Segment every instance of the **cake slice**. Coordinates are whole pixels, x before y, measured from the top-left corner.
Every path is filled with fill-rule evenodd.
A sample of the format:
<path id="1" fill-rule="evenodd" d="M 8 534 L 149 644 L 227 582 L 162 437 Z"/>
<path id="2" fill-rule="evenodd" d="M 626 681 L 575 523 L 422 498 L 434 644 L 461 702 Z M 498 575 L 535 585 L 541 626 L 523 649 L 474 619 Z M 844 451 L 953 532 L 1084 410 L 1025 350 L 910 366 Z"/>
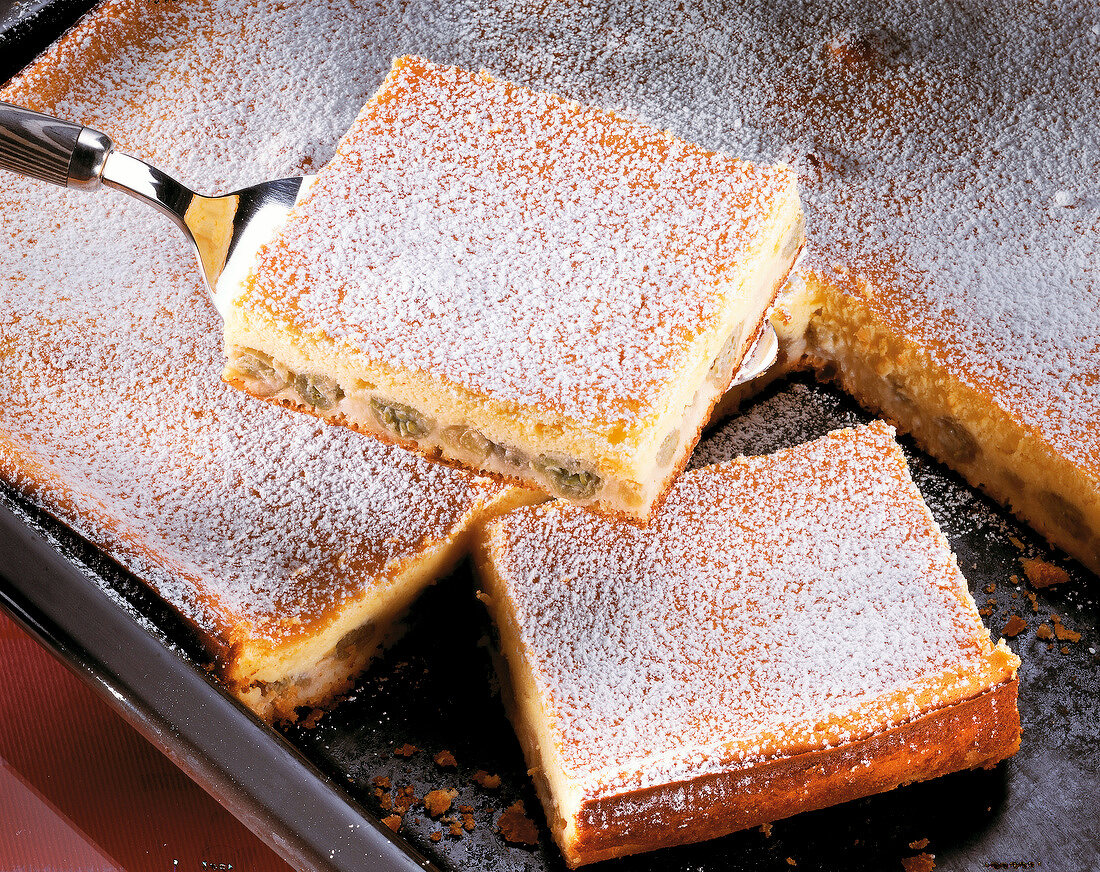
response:
<path id="1" fill-rule="evenodd" d="M 802 219 L 794 172 L 788 168 L 759 166 L 701 149 L 658 129 L 594 108 L 414 57 L 399 58 L 278 235 L 262 248 L 248 276 L 226 278 L 217 293 L 225 321 L 226 381 L 245 391 L 476 471 L 505 478 L 599 510 L 644 519 L 683 465 L 711 409 L 759 333 L 763 319 L 802 244 Z"/>
<path id="2" fill-rule="evenodd" d="M 645 530 L 558 502 L 513 511 L 484 528 L 475 551 L 486 602 L 499 633 L 508 705 L 554 836 L 570 866 L 706 838 L 961 769 L 992 766 L 1018 749 L 1017 659 L 1002 642 L 992 645 L 947 542 L 920 497 L 889 425 L 873 423 L 765 457 L 744 458 L 683 473 Z"/>

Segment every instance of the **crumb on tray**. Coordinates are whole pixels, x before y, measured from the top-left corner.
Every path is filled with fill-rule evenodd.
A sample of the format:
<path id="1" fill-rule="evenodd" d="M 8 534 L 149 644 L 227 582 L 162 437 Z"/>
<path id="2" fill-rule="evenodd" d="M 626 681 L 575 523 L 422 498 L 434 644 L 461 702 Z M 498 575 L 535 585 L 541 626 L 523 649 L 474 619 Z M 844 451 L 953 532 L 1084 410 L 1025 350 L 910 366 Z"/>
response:
<path id="1" fill-rule="evenodd" d="M 902 859 L 902 865 L 905 872 L 932 872 L 935 866 L 934 859 L 934 855 L 927 853 L 921 853 L 916 855 Z"/>
<path id="2" fill-rule="evenodd" d="M 453 799 L 458 795 L 458 791 L 453 789 L 436 789 L 428 792 L 423 798 L 423 802 L 429 816 L 436 818 L 444 814 L 450 809 Z"/>
<path id="3" fill-rule="evenodd" d="M 442 750 L 434 755 L 433 760 L 435 764 L 441 768 L 453 769 L 457 767 L 457 762 L 452 752 L 448 750 Z"/>
<path id="4" fill-rule="evenodd" d="M 473 775 L 471 780 L 475 782 L 479 786 L 485 789 L 496 789 L 500 787 L 501 783 L 501 779 L 499 775 L 491 774 L 483 770 L 477 770 Z"/>
<path id="5" fill-rule="evenodd" d="M 1023 566 L 1025 575 L 1032 586 L 1037 589 L 1042 589 L 1069 581 L 1069 575 L 1064 569 L 1040 559 L 1022 558 L 1020 562 Z"/>
<path id="6" fill-rule="evenodd" d="M 1027 623 L 1018 615 L 1013 614 L 1009 619 L 1001 631 L 1003 636 L 1007 638 L 1014 638 L 1027 628 Z"/>
<path id="7" fill-rule="evenodd" d="M 506 842 L 513 844 L 535 845 L 538 840 L 538 833 L 534 822 L 526 815 L 523 801 L 516 801 L 503 812 L 497 822 L 497 828 Z"/>

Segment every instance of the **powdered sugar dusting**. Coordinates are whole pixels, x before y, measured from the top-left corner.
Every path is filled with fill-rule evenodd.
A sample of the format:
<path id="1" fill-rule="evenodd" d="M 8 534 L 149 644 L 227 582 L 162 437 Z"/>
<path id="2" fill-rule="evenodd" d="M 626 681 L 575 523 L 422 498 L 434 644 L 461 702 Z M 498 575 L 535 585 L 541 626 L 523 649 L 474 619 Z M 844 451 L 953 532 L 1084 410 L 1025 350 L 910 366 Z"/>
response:
<path id="1" fill-rule="evenodd" d="M 825 272 L 839 262 L 873 284 L 881 313 L 929 349 L 937 363 L 967 383 L 993 395 L 1008 412 L 1062 453 L 1100 477 L 1100 195 L 1095 168 L 1100 162 L 1100 59 L 1096 7 L 1090 3 L 964 5 L 945 3 L 803 3 L 622 5 L 594 10 L 585 4 L 467 2 L 461 12 L 463 50 L 503 76 L 644 116 L 704 145 L 763 162 L 790 160 L 799 167 L 812 267 Z"/>
<path id="2" fill-rule="evenodd" d="M 696 336 L 716 327 L 737 289 L 728 285 L 742 259 L 764 243 L 762 228 L 776 211 L 775 194 L 793 183 L 791 170 L 756 166 L 694 147 L 662 131 L 554 97 L 413 57 L 400 60 L 377 98 L 367 106 L 277 240 L 261 253 L 256 271 L 235 305 L 263 309 L 307 334 L 317 330 L 345 342 L 370 363 L 425 372 L 504 402 L 552 408 L 579 422 L 618 420 L 653 410 L 667 384 L 694 363 Z"/>
<path id="3" fill-rule="evenodd" d="M 645 531 L 559 504 L 516 511 L 492 527 L 494 554 L 567 771 L 589 793 L 666 783 L 787 753 L 850 741 L 1006 680 L 1012 667 L 998 662 L 954 558 L 921 500 L 887 424 L 876 423 L 766 456 L 685 472 Z"/>
<path id="4" fill-rule="evenodd" d="M 281 641 L 308 629 L 336 606 L 383 583 L 413 555 L 444 540 L 500 487 L 353 434 L 251 400 L 220 383 L 221 327 L 183 236 L 155 213 L 118 194 L 83 195 L 1 175 L 0 202 L 8 242 L 0 252 L 0 377 L 5 401 L 0 412 L 0 472 L 135 571 L 223 646 L 242 639 Z M 95 124 L 130 149 L 203 190 L 216 191 L 308 169 L 311 153 L 325 159 L 390 60 L 367 48 L 357 19 L 343 3 L 317 3 L 310 7 L 310 27 L 302 29 L 296 5 L 201 3 L 190 5 L 110 2 L 23 77 L 2 91 L 3 98 Z M 242 19 L 253 37 L 242 41 Z"/>

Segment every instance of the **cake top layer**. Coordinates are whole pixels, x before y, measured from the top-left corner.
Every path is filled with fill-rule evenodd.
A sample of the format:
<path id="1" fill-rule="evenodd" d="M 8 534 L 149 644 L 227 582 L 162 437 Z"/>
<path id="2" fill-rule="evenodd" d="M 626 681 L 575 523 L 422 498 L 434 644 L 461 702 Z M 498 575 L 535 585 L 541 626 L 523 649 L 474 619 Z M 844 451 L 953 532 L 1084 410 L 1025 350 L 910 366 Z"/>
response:
<path id="1" fill-rule="evenodd" d="M 1030 431 L 1100 479 L 1100 203 L 1095 168 L 1100 162 L 1100 23 L 1094 3 L 1071 0 L 1049 4 L 860 3 L 838 0 L 812 5 L 787 2 L 722 6 L 720 13 L 702 4 L 596 14 L 581 4 L 486 2 L 464 20 L 465 44 L 475 46 L 480 63 L 512 79 L 611 107 L 625 107 L 708 147 L 765 162 L 784 160 L 797 167 L 807 222 L 807 265 L 859 291 L 867 282 L 877 312 L 930 351 L 936 362 L 1007 410 Z"/>
<path id="2" fill-rule="evenodd" d="M 742 298 L 743 260 L 786 230 L 775 220 L 796 198 L 794 173 L 787 168 L 758 166 L 698 148 L 661 130 L 597 109 L 415 57 L 403 57 L 364 109 L 280 235 L 261 252 L 255 269 L 233 305 L 266 313 L 308 335 L 315 330 L 344 343 L 349 353 L 369 365 L 424 372 L 503 403 L 551 410 L 579 423 L 628 420 L 652 414 L 668 384 L 699 362 L 699 337 L 718 329 L 729 304 Z"/>
<path id="3" fill-rule="evenodd" d="M 480 506 L 504 490 L 489 481 L 421 460 L 414 454 L 253 401 L 220 382 L 222 327 L 183 235 L 147 208 L 113 192 L 91 197 L 0 174 L 0 386 L 0 474 L 21 486 L 147 581 L 220 647 L 243 641 L 274 644 L 306 634 L 348 598 L 372 593 L 414 556 L 446 539 Z M 206 190 L 226 190 L 239 184 L 246 141 L 258 143 L 246 171 L 253 180 L 302 173 L 301 159 L 320 141 L 328 153 L 374 83 L 350 78 L 345 69 L 371 63 L 347 10 L 314 8 L 315 32 L 304 38 L 295 8 L 248 12 L 264 40 L 241 45 L 237 6 L 195 3 L 181 13 L 168 4 L 106 3 L 16 82 L 0 91 L 0 98 L 80 120 L 113 134 L 123 146 Z M 319 58 L 311 47 L 326 34 L 334 53 Z M 303 100 L 316 108 L 297 128 Z"/>
<path id="4" fill-rule="evenodd" d="M 684 473 L 645 531 L 557 503 L 514 511 L 488 527 L 487 544 L 502 582 L 567 775 L 587 793 L 641 787 L 855 740 L 936 708 L 973 696 L 1010 678 L 1018 661 L 1004 646 L 992 647 L 952 553 L 919 495 L 889 425 L 874 423 L 763 457 L 745 458 Z"/>

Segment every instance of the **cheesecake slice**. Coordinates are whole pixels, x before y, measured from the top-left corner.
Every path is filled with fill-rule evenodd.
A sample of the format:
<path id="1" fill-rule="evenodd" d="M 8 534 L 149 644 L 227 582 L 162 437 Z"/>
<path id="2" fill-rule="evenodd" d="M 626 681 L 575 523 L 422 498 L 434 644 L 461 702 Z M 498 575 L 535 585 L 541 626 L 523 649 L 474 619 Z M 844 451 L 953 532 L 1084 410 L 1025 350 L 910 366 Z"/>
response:
<path id="1" fill-rule="evenodd" d="M 711 410 L 760 332 L 764 318 L 803 243 L 803 227 L 795 173 L 787 167 L 760 166 L 704 150 L 669 133 L 599 109 L 415 57 L 400 57 L 277 236 L 262 248 L 247 277 L 227 277 L 217 292 L 225 323 L 225 381 L 255 396 L 313 414 L 446 462 L 518 483 L 609 513 L 644 519 L 682 468 Z"/>
<path id="2" fill-rule="evenodd" d="M 498 632 L 506 701 L 555 838 L 570 866 L 707 838 L 962 769 L 991 766 L 1015 752 L 1021 739 L 1016 702 L 1018 660 L 1002 642 L 992 644 L 947 542 L 924 504 L 889 426 L 879 421 L 764 457 L 741 458 L 683 473 L 645 530 L 558 502 L 516 510 L 486 526 L 474 550 L 486 600 Z"/>

